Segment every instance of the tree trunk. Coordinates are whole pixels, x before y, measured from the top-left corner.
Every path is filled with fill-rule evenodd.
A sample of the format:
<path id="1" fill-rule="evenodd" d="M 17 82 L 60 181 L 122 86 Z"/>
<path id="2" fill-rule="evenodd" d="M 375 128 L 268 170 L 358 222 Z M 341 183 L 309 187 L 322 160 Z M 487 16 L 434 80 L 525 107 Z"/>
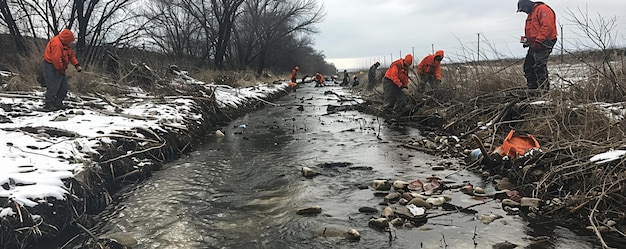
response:
<path id="1" fill-rule="evenodd" d="M 2 0 L 0 3 L 0 14 L 5 22 L 9 30 L 10 34 L 12 38 L 17 51 L 23 55 L 28 55 L 29 53 L 24 37 L 22 36 L 9 8 L 6 0 Z"/>

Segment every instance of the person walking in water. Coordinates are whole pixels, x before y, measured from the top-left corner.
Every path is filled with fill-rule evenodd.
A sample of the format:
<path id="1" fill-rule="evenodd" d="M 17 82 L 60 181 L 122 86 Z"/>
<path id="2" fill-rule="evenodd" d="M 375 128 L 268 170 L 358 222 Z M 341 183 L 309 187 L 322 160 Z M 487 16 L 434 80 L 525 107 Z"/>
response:
<path id="1" fill-rule="evenodd" d="M 556 14 L 549 6 L 542 2 L 533 2 L 529 0 L 518 0 L 518 12 L 523 12 L 527 14 L 525 25 L 525 35 L 522 39 L 523 47 L 529 47 L 526 55 L 523 67 L 525 77 L 527 81 L 528 89 L 532 89 L 549 90 L 550 86 L 547 65 L 548 59 L 557 40 L 556 18 Z"/>
<path id="2" fill-rule="evenodd" d="M 60 33 L 52 38 L 47 44 L 43 55 L 44 59 L 42 63 L 42 68 L 46 89 L 44 100 L 44 111 L 54 111 L 65 108 L 63 101 L 66 97 L 69 88 L 66 74 L 65 73 L 70 63 L 74 66 L 77 71 L 81 72 L 82 68 L 75 56 L 70 45 L 75 39 L 73 32 L 68 29 L 63 29 Z"/>

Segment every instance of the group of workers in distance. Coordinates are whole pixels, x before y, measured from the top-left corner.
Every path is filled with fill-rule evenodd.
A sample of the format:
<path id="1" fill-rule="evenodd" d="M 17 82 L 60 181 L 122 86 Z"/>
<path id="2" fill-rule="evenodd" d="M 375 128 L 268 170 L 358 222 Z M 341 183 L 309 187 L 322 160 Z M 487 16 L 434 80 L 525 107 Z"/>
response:
<path id="1" fill-rule="evenodd" d="M 557 40 L 556 14 L 549 6 L 542 2 L 534 2 L 530 0 L 518 0 L 517 12 L 523 12 L 527 14 L 524 31 L 524 35 L 521 40 L 522 46 L 528 48 L 523 67 L 524 75 L 527 82 L 528 89 L 546 91 L 550 88 L 547 66 L 548 58 Z M 384 112 L 400 114 L 406 109 L 407 101 L 403 90 L 409 87 L 409 72 L 413 63 L 413 54 L 408 54 L 403 58 L 393 61 L 385 73 L 383 79 L 384 101 Z M 436 88 L 442 81 L 441 62 L 444 58 L 444 50 L 438 50 L 434 54 L 430 54 L 423 58 L 417 66 L 417 75 L 420 81 L 417 87 L 418 91 L 424 93 L 426 85 Z M 377 62 L 370 67 L 368 74 L 368 90 L 372 90 L 376 82 L 376 71 L 381 63 Z M 295 85 L 297 66 L 292 72 L 291 81 Z M 344 84 L 349 78 L 347 73 L 344 69 Z M 323 86 L 317 81 L 316 79 L 316 86 Z"/>

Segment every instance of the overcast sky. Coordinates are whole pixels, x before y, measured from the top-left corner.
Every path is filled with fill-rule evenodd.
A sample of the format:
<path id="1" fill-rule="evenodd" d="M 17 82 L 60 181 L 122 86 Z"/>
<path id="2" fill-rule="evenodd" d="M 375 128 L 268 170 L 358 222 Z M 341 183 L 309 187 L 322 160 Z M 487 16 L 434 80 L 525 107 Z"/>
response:
<path id="1" fill-rule="evenodd" d="M 338 69 L 361 67 L 367 68 L 377 60 L 388 65 L 391 58 L 396 59 L 414 51 L 417 62 L 432 51 L 434 45 L 435 50 L 444 49 L 447 62 L 475 60 L 478 49 L 478 37 L 480 36 L 481 60 L 507 57 L 520 58 L 525 55 L 526 50 L 521 47 L 519 40 L 523 32 L 526 13 L 516 13 L 518 0 L 317 0 L 320 5 L 324 5 L 326 15 L 323 21 L 317 25 L 320 32 L 314 36 L 314 48 L 323 52 L 329 62 L 334 63 Z M 557 25 L 563 25 L 565 50 L 578 47 L 580 30 L 573 22 L 568 12 L 580 13 L 579 9 L 588 13 L 591 21 L 598 21 L 600 14 L 605 20 L 616 18 L 612 41 L 621 46 L 626 45 L 626 0 L 546 0 L 545 2 L 554 9 L 557 15 Z M 553 53 L 561 53 L 558 47 Z M 494 50 L 500 54 L 495 55 Z"/>

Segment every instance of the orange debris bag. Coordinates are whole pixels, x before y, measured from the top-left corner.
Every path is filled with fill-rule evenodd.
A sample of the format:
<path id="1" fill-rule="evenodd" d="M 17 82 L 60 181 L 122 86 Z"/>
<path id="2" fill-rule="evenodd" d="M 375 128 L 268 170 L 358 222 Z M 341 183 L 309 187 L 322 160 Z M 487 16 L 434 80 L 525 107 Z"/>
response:
<path id="1" fill-rule="evenodd" d="M 539 143 L 533 135 L 514 135 L 515 130 L 511 130 L 507 136 L 504 140 L 502 145 L 497 147 L 494 151 L 494 153 L 498 153 L 501 157 L 507 156 L 512 159 L 522 156 L 527 152 L 533 149 L 539 149 L 540 147 Z"/>

